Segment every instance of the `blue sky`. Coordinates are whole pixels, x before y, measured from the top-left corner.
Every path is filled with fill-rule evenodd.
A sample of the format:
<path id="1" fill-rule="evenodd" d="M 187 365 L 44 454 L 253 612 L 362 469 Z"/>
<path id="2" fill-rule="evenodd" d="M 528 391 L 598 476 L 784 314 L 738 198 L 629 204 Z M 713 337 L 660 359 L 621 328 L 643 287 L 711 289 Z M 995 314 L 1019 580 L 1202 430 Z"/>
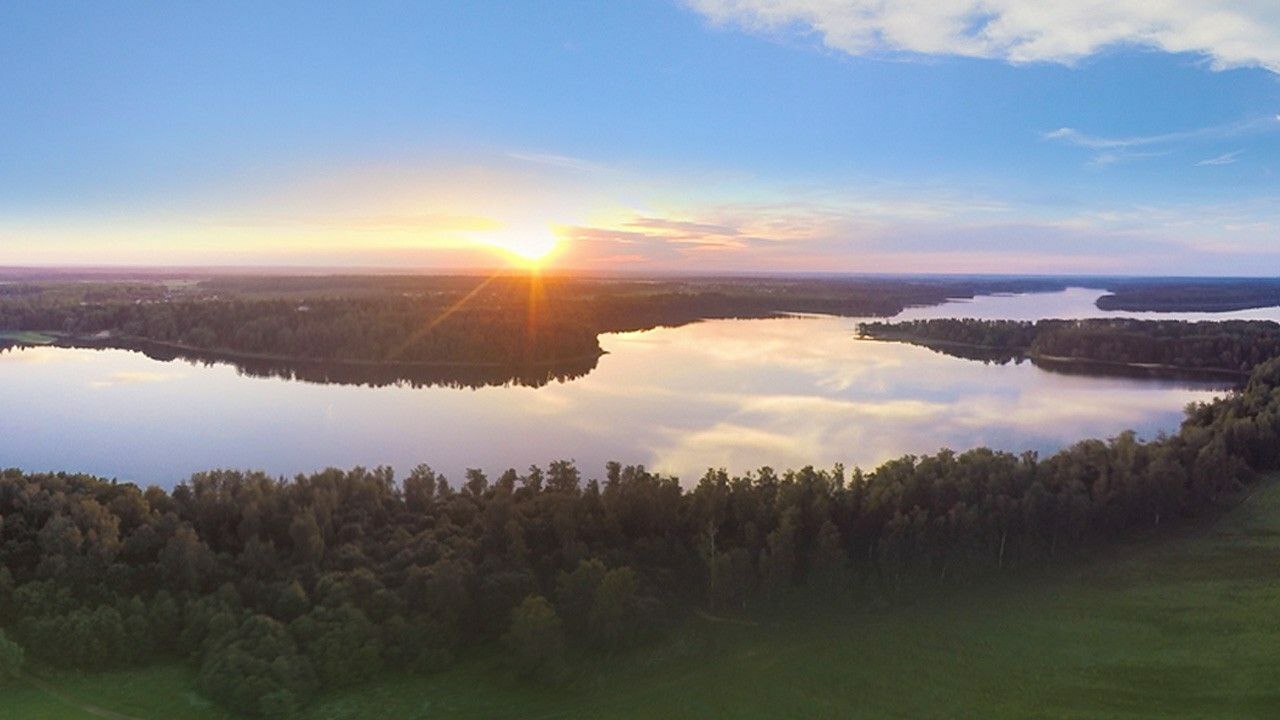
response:
<path id="1" fill-rule="evenodd" d="M 1274 274 L 1280 251 L 1280 10 L 1260 1 L 1083 0 L 1065 11 L 1022 0 L 874 3 L 864 0 L 657 0 L 652 2 L 284 3 L 9 3 L 0 8 L 0 138 L 0 264 L 244 264 L 450 268 L 498 264 L 555 247 L 549 263 L 565 268 L 659 270 L 786 270 Z"/>

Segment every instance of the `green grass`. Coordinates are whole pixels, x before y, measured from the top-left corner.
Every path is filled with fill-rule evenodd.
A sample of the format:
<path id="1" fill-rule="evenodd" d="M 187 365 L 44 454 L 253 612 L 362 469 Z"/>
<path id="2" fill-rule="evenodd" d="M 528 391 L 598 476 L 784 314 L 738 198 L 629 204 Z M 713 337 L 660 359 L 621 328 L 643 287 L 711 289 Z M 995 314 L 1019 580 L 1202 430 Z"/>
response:
<path id="1" fill-rule="evenodd" d="M 38 345 L 49 344 L 55 341 L 53 337 L 44 333 L 29 331 L 10 331 L 0 330 L 0 343 L 8 342 Z"/>
<path id="2" fill-rule="evenodd" d="M 492 658 L 471 660 L 446 673 L 428 678 L 393 677 L 376 685 L 327 695 L 303 713 L 308 720 L 451 718 L 1110 718 L 1280 718 L 1280 482 L 1270 481 L 1227 515 L 1212 523 L 1118 548 L 1081 562 L 894 609 L 838 614 L 832 612 L 752 627 L 704 622 L 656 647 L 590 665 L 567 688 L 547 689 L 502 679 Z M 163 667 L 140 671 L 57 681 L 57 691 L 71 699 L 139 719 L 210 720 L 226 716 L 198 702 L 187 669 Z M 0 707 L 15 718 L 95 718 L 32 687 L 0 693 Z"/>
<path id="3" fill-rule="evenodd" d="M 33 680 L 0 691 L 0 717 L 28 720 L 76 720 L 140 718 L 162 720 L 233 720 L 234 716 L 220 711 L 195 691 L 193 673 L 182 665 L 167 665 L 132 671 L 85 676 L 67 676 L 48 681 Z"/>

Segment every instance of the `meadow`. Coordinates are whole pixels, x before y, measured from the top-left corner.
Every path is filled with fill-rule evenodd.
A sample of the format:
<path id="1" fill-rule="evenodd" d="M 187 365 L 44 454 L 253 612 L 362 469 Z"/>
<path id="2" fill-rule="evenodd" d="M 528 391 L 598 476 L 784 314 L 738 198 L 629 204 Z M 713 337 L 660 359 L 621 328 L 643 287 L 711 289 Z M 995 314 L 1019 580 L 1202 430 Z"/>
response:
<path id="1" fill-rule="evenodd" d="M 898 607 L 850 612 L 811 609 L 770 615 L 789 619 L 755 622 L 701 616 L 660 644 L 591 663 L 580 663 L 567 688 L 503 679 L 496 653 L 481 652 L 443 673 L 426 678 L 393 676 L 368 686 L 323 696 L 300 715 L 310 720 L 370 718 L 741 718 L 960 717 L 1145 718 L 1274 717 L 1280 710 L 1280 690 L 1273 681 L 1280 668 L 1280 584 L 1274 582 L 1280 556 L 1280 479 L 1271 478 L 1221 516 L 1100 552 L 1093 556 Z M 192 671 L 177 664 L 126 672 L 36 680 L 1 691 L 6 716 L 33 720 L 128 719 L 212 720 L 232 717 L 195 693 Z"/>

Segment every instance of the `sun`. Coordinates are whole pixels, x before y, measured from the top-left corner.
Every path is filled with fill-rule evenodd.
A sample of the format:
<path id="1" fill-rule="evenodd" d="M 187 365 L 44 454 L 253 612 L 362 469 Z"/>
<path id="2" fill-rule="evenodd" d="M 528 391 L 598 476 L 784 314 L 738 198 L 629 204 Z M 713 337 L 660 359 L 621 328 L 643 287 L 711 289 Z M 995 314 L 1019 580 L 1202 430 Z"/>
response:
<path id="1" fill-rule="evenodd" d="M 561 240 L 550 227 L 518 227 L 487 234 L 477 239 L 483 244 L 496 248 L 511 260 L 519 264 L 531 267 L 540 267 L 560 248 Z"/>

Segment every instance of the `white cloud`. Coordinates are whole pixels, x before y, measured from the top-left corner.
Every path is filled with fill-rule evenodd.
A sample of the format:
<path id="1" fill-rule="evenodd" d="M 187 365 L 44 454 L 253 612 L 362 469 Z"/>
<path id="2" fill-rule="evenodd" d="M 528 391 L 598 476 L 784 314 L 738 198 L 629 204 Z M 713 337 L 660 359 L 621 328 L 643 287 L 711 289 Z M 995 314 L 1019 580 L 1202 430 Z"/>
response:
<path id="1" fill-rule="evenodd" d="M 1109 47 L 1128 44 L 1176 53 L 1198 53 L 1209 59 L 1213 68 L 1262 67 L 1280 73 L 1280 3 L 1275 0 L 1070 0 L 1059 2 L 1036 0 L 687 0 L 688 5 L 714 22 L 735 25 L 757 33 L 799 32 L 814 33 L 828 47 L 853 55 L 900 53 L 994 58 L 1014 63 L 1037 62 L 1071 63 Z"/>

